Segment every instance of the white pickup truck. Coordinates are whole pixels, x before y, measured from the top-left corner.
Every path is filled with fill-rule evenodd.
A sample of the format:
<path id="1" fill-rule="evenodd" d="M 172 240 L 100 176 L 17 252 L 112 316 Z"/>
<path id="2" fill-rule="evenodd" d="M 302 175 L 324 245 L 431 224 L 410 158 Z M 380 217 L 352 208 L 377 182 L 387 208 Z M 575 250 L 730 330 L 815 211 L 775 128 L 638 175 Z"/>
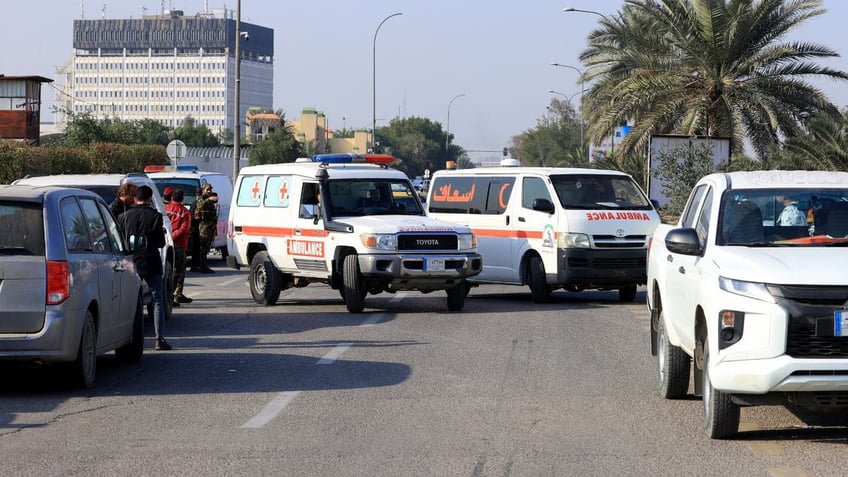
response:
<path id="1" fill-rule="evenodd" d="M 651 315 L 651 351 L 657 358 L 660 395 L 668 399 L 682 398 L 689 392 L 690 370 L 694 380 L 694 394 L 703 398 L 703 425 L 710 438 L 731 438 L 739 429 L 740 406 L 794 404 L 818 411 L 848 410 L 848 176 L 848 172 L 760 171 L 711 174 L 701 179 L 694 188 L 677 225 L 661 225 L 654 231 L 647 255 L 648 305 Z"/>

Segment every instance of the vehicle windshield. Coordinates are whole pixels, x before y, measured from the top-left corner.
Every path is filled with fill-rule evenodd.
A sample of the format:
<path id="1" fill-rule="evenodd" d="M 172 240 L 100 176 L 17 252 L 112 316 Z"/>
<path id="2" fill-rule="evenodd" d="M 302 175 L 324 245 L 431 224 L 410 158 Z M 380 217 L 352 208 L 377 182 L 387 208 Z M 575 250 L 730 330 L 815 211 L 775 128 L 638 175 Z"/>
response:
<path id="1" fill-rule="evenodd" d="M 167 187 L 171 187 L 173 189 L 180 189 L 183 191 L 185 199 L 184 203 L 187 207 L 194 198 L 195 198 L 197 189 L 201 187 L 200 179 L 182 178 L 152 178 L 152 179 L 160 193 L 160 195 L 164 196 L 164 192 Z"/>
<path id="2" fill-rule="evenodd" d="M 820 188 L 793 188 L 789 189 L 767 189 L 735 190 L 725 193 L 720 206 L 717 239 L 719 245 L 762 246 L 848 246 L 848 189 Z"/>
<path id="3" fill-rule="evenodd" d="M 608 209 L 631 210 L 651 210 L 652 206 L 647 198 L 630 177 L 617 175 L 570 174 L 566 175 L 552 175 L 551 180 L 562 206 L 566 209 Z"/>
<path id="4" fill-rule="evenodd" d="M 400 180 L 346 180 L 331 180 L 325 190 L 330 212 L 333 217 L 375 215 L 425 215 L 417 199 L 415 192 L 408 181 Z"/>

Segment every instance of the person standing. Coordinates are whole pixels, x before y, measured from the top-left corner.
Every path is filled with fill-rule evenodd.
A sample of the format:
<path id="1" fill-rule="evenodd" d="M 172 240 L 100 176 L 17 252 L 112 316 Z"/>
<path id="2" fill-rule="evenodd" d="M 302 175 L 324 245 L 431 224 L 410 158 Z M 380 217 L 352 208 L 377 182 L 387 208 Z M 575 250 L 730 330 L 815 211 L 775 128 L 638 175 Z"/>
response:
<path id="1" fill-rule="evenodd" d="M 115 218 L 119 217 L 124 212 L 132 207 L 135 202 L 136 186 L 129 182 L 125 182 L 119 186 L 116 193 L 116 197 L 109 206 Z"/>
<path id="2" fill-rule="evenodd" d="M 207 259 L 216 232 L 217 224 L 217 194 L 212 191 L 211 185 L 204 186 L 202 199 L 197 204 L 194 217 L 198 222 L 198 235 L 199 247 L 197 261 L 192 257 L 192 271 L 197 271 L 201 273 L 215 273 L 209 266 L 208 268 Z"/>
<path id="3" fill-rule="evenodd" d="M 165 244 L 165 230 L 163 224 L 163 217 L 152 205 L 153 190 L 148 186 L 144 185 L 137 188 L 135 195 L 135 206 L 120 215 L 118 221 L 124 234 L 127 239 L 132 236 L 145 236 L 146 246 L 144 250 L 133 254 L 133 260 L 138 274 L 147 284 L 152 294 L 154 305 L 155 350 L 171 350 L 172 346 L 163 338 L 164 316 L 163 273 L 160 250 Z"/>
<path id="4" fill-rule="evenodd" d="M 203 199 L 203 192 L 202 188 L 197 188 L 195 191 L 195 199 L 190 203 L 189 211 L 191 218 L 191 227 L 189 244 L 190 248 L 191 264 L 191 272 L 197 272 L 200 270 L 198 266 L 200 253 L 199 251 L 200 243 L 198 235 L 199 221 L 197 218 L 197 207 Z"/>
<path id="5" fill-rule="evenodd" d="M 175 256 L 174 273 L 174 294 L 173 305 L 178 307 L 182 303 L 191 303 L 193 300 L 183 294 L 186 266 L 186 256 L 191 228 L 191 216 L 189 212 L 183 204 L 184 198 L 184 192 L 180 189 L 171 190 L 170 199 L 166 207 L 166 212 L 171 222 Z"/>

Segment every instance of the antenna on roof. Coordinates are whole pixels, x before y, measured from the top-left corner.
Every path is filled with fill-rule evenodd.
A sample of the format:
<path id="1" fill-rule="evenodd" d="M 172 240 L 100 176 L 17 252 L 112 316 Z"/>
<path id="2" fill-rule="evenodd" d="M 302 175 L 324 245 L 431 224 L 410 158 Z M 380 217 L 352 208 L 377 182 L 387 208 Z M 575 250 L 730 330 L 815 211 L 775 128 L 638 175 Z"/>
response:
<path id="1" fill-rule="evenodd" d="M 80 3 L 80 9 L 81 19 L 84 20 L 84 0 L 81 0 Z"/>
<path id="2" fill-rule="evenodd" d="M 101 19 L 105 19 L 106 11 L 106 4 L 104 3 L 102 7 L 102 10 Z"/>

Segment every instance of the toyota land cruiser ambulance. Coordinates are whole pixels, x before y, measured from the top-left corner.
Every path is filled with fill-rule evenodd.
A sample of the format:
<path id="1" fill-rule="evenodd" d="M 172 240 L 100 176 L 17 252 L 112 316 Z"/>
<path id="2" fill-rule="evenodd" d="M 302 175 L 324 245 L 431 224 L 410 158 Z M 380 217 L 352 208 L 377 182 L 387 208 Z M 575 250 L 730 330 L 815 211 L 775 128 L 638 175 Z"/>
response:
<path id="1" fill-rule="evenodd" d="M 479 274 L 483 262 L 476 250 L 476 238 L 468 227 L 446 223 L 427 217 L 407 176 L 402 172 L 388 167 L 395 159 L 387 155 L 324 154 L 290 163 L 242 167 L 236 182 L 228 222 L 228 264 L 233 268 L 249 267 L 249 285 L 254 300 L 261 305 L 274 305 L 282 290 L 314 283 L 325 283 L 338 290 L 350 313 L 360 313 L 364 308 L 366 295 L 405 290 L 431 291 L 446 290 L 448 310 L 461 310 L 464 305 L 467 278 Z"/>
<path id="2" fill-rule="evenodd" d="M 485 283 L 528 285 L 534 302 L 547 302 L 551 291 L 561 288 L 571 291 L 589 289 L 618 290 L 620 301 L 633 301 L 638 285 L 646 283 L 646 247 L 648 238 L 660 221 L 658 214 L 644 193 L 629 175 L 618 171 L 572 168 L 517 167 L 515 159 L 505 159 L 501 167 L 438 171 L 433 175 L 427 203 L 428 215 L 434 218 L 470 226 L 479 239 L 478 249 L 485 260 L 482 272 L 468 281 L 474 285 Z"/>

